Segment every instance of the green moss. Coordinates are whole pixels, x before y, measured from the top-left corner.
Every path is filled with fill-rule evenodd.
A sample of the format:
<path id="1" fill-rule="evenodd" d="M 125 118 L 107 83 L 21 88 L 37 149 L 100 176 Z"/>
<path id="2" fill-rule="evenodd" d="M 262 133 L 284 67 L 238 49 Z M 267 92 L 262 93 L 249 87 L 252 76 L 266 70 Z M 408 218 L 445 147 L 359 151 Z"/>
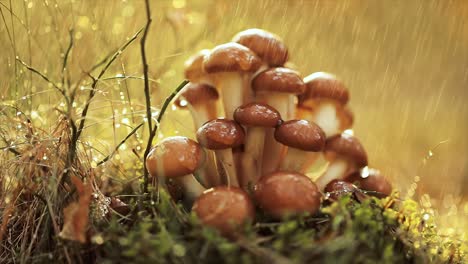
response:
<path id="1" fill-rule="evenodd" d="M 431 219 L 425 220 L 424 213 L 415 202 L 411 200 L 400 202 L 393 198 L 389 198 L 381 200 L 372 198 L 359 202 L 347 196 L 334 203 L 324 206 L 318 215 L 310 216 L 302 216 L 280 222 L 274 222 L 260 215 L 256 224 L 246 226 L 240 239 L 232 241 L 222 237 L 214 230 L 200 225 L 195 216 L 187 213 L 179 206 L 172 203 L 166 194 L 162 192 L 158 203 L 148 203 L 140 209 L 135 209 L 134 221 L 119 222 L 116 218 L 107 223 L 101 223 L 95 232 L 104 239 L 104 243 L 96 247 L 96 257 L 100 263 L 259 263 L 269 262 L 274 263 L 462 263 L 465 256 L 460 242 L 442 240 L 437 234 L 435 226 Z"/>

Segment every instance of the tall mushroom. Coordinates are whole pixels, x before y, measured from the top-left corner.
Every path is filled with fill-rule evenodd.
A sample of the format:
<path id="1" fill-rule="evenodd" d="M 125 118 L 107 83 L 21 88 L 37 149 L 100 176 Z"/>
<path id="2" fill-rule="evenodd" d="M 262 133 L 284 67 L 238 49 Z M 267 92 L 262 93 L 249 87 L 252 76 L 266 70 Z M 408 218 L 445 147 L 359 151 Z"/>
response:
<path id="1" fill-rule="evenodd" d="M 328 139 L 325 146 L 325 157 L 329 162 L 327 170 L 318 178 L 316 182 L 319 187 L 322 191 L 326 185 L 334 179 L 343 180 L 345 176 L 366 166 L 368 162 L 367 155 L 359 140 L 355 137 L 345 133 L 341 134 Z"/>
<path id="2" fill-rule="evenodd" d="M 261 175 L 262 164 L 265 133 L 266 128 L 273 128 L 277 126 L 282 122 L 281 117 L 278 111 L 267 104 L 257 103 L 248 103 L 237 108 L 234 113 L 234 120 L 247 128 L 244 151 L 242 154 L 241 163 L 242 171 L 241 186 L 246 187 L 249 182 L 255 183 Z"/>
<path id="3" fill-rule="evenodd" d="M 265 62 L 266 66 L 277 67 L 284 65 L 288 58 L 288 50 L 279 36 L 264 30 L 255 28 L 251 28 L 240 32 L 235 35 L 231 41 L 236 42 L 247 47 L 257 54 L 261 59 Z"/>
<path id="4" fill-rule="evenodd" d="M 306 168 L 310 166 L 309 163 L 315 160 L 323 149 L 325 145 L 325 135 L 321 128 L 314 123 L 309 122 L 305 120 L 290 120 L 284 122 L 275 129 L 275 139 L 279 142 L 287 146 L 287 153 L 281 162 L 280 167 L 281 170 L 304 172 Z"/>
<path id="5" fill-rule="evenodd" d="M 272 68 L 257 75 L 252 82 L 252 87 L 256 95 L 256 101 L 265 103 L 276 109 L 280 114 L 284 120 L 290 120 L 295 114 L 291 111 L 294 107 L 294 102 L 296 95 L 304 92 L 305 87 L 301 78 L 297 72 L 286 68 Z M 280 159 L 280 155 L 283 150 L 283 146 L 274 140 L 274 130 L 270 129 L 267 133 L 265 139 L 265 146 L 263 162 L 263 173 L 269 173 L 274 171 L 279 164 Z"/>
<path id="6" fill-rule="evenodd" d="M 153 147 L 148 156 L 146 163 L 149 172 L 152 177 L 167 178 L 171 178 L 181 185 L 184 191 L 184 197 L 186 198 L 186 202 L 190 203 L 204 191 L 205 189 L 195 178 L 192 174 L 200 168 L 205 158 L 204 152 L 201 146 L 196 142 L 188 138 L 179 136 L 174 136 L 163 140 Z"/>
<path id="7" fill-rule="evenodd" d="M 215 228 L 223 235 L 229 237 L 235 237 L 237 229 L 243 224 L 249 221 L 253 221 L 255 216 L 255 211 L 254 206 L 250 198 L 246 192 L 239 188 L 222 186 L 206 190 L 194 203 L 192 210 L 196 214 L 203 224 Z"/>
<path id="8" fill-rule="evenodd" d="M 214 119 L 218 116 L 217 103 L 219 95 L 216 89 L 208 84 L 196 83 L 188 83 L 182 90 L 174 103 L 177 107 L 189 109 L 193 119 L 196 131 L 197 129 L 210 120 Z M 214 156 L 212 152 L 208 152 L 206 155 L 206 160 L 200 172 L 204 185 L 208 187 L 216 186 L 220 184 Z"/>
<path id="9" fill-rule="evenodd" d="M 235 162 L 233 156 L 232 149 L 238 147 L 244 143 L 245 133 L 242 127 L 234 121 L 229 119 L 215 119 L 206 123 L 197 130 L 197 140 L 204 147 L 215 151 L 215 155 L 226 178 L 228 186 L 232 186 L 239 187 L 238 175 L 237 177 Z"/>
<path id="10" fill-rule="evenodd" d="M 211 86 L 214 86 L 213 80 L 210 77 L 204 70 L 203 67 L 203 63 L 204 57 L 208 55 L 211 51 L 207 49 L 203 49 L 198 52 L 187 60 L 185 62 L 185 67 L 184 72 L 185 78 L 187 78 L 190 82 L 197 83 L 202 83 L 207 84 Z"/>
<path id="11" fill-rule="evenodd" d="M 327 137 L 327 138 L 339 134 L 352 125 L 352 115 L 349 109 L 345 110 L 345 106 L 349 99 L 349 94 L 348 90 L 341 81 L 340 81 L 333 75 L 322 72 L 316 72 L 304 78 L 304 82 L 306 86 L 305 92 L 298 96 L 298 118 L 305 119 L 316 123 L 323 129 Z"/>
<path id="12" fill-rule="evenodd" d="M 313 214 L 317 212 L 320 207 L 321 201 L 321 195 L 316 185 L 306 176 L 302 174 L 294 172 L 279 171 L 268 175 L 264 175 L 255 186 L 254 191 L 255 198 L 259 206 L 268 214 L 275 218 L 280 219 L 292 215 L 304 213 L 308 213 Z"/>
<path id="13" fill-rule="evenodd" d="M 204 71 L 209 74 L 215 85 L 214 86 L 219 90 L 221 94 L 225 112 L 225 117 L 231 119 L 236 108 L 246 102 L 251 100 L 252 95 L 250 83 L 251 75 L 261 67 L 261 61 L 256 54 L 246 47 L 232 42 L 216 46 L 209 54 L 204 56 L 203 65 Z"/>
<path id="14" fill-rule="evenodd" d="M 380 171 L 372 168 L 364 167 L 364 168 L 351 174 L 346 176 L 344 180 L 355 184 L 363 190 L 368 191 L 369 194 L 382 198 L 390 195 L 392 191 L 392 185 Z"/>

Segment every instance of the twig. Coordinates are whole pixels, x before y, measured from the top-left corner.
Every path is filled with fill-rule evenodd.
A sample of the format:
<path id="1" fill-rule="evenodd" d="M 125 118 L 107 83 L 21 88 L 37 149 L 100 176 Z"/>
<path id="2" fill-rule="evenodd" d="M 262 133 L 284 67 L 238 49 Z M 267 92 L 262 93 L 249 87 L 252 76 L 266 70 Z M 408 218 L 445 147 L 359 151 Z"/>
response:
<path id="1" fill-rule="evenodd" d="M 25 62 L 19 58 L 16 58 L 16 60 L 22 64 L 25 67 L 32 72 L 38 75 L 39 76 L 54 87 L 56 89 L 63 95 L 66 96 L 63 90 L 55 83 L 51 80 L 44 74 L 42 73 L 38 70 L 29 65 Z"/>
<path id="2" fill-rule="evenodd" d="M 107 156 L 103 159 L 97 163 L 97 166 L 99 166 L 108 161 L 118 150 L 132 135 L 136 133 L 139 128 L 142 127 L 144 123 L 141 123 L 136 127 L 120 142 L 115 148 L 112 153 Z"/>
<path id="3" fill-rule="evenodd" d="M 145 46 L 148 32 L 152 21 L 149 0 L 145 0 L 145 7 L 147 19 L 146 24 L 143 35 L 140 42 L 141 55 L 142 59 L 143 72 L 144 76 L 144 89 L 146 105 L 147 123 L 148 121 L 149 137 L 147 147 L 144 154 L 143 158 L 144 170 L 144 175 L 143 192 L 146 193 L 148 192 L 148 174 L 146 166 L 146 160 L 150 150 L 152 140 L 154 136 L 152 132 L 152 123 L 151 102 L 148 72 L 148 65 L 146 55 Z"/>
<path id="4" fill-rule="evenodd" d="M 64 87 L 65 81 L 65 72 L 67 68 L 68 58 L 74 44 L 74 40 L 73 35 L 74 30 L 72 28 L 69 32 L 70 41 L 66 51 L 64 57 L 62 65 L 62 82 L 61 80 L 62 87 Z"/>

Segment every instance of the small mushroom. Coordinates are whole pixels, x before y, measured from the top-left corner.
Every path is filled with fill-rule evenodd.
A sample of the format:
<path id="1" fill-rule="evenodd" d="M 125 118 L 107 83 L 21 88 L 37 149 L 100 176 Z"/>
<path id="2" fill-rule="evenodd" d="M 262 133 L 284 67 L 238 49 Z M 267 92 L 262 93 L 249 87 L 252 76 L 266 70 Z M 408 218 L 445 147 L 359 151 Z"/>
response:
<path id="1" fill-rule="evenodd" d="M 183 187 L 186 202 L 189 204 L 205 190 L 205 189 L 196 179 L 192 174 L 200 168 L 205 158 L 204 152 L 201 146 L 196 142 L 188 138 L 179 136 L 175 136 L 164 139 L 152 148 L 146 161 L 146 165 L 149 173 L 152 177 L 167 178 L 171 178 Z"/>
<path id="2" fill-rule="evenodd" d="M 275 139 L 279 142 L 287 146 L 288 146 L 286 155 L 281 162 L 280 167 L 281 170 L 296 171 L 304 173 L 306 168 L 308 168 L 312 162 L 318 158 L 325 145 L 325 135 L 321 128 L 314 123 L 309 122 L 305 120 L 290 120 L 284 122 L 275 129 Z"/>
<path id="3" fill-rule="evenodd" d="M 185 61 L 185 65 L 184 74 L 186 79 L 193 83 L 200 83 L 207 84 L 211 86 L 214 86 L 213 80 L 210 77 L 203 69 L 203 63 L 204 57 L 210 53 L 210 50 L 206 49 L 203 49 Z"/>
<path id="4" fill-rule="evenodd" d="M 351 127 L 353 119 L 351 111 L 344 108 L 349 99 L 349 94 L 348 90 L 341 81 L 340 81 L 333 75 L 322 72 L 316 72 L 304 78 L 304 82 L 306 86 L 305 92 L 298 96 L 298 117 L 310 121 L 314 122 L 322 128 L 328 138 L 341 133 L 346 129 Z"/>
<path id="5" fill-rule="evenodd" d="M 281 39 L 281 38 L 274 34 L 264 30 L 255 28 L 251 28 L 240 32 L 234 36 L 232 41 L 238 43 L 247 47 L 257 54 L 268 66 L 275 67 L 283 66 L 288 58 L 288 50 Z"/>
<path id="6" fill-rule="evenodd" d="M 326 185 L 334 179 L 343 180 L 345 176 L 366 166 L 368 162 L 366 153 L 359 140 L 355 137 L 345 133 L 341 134 L 328 139 L 325 146 L 325 157 L 329 162 L 327 170 L 318 178 L 316 182 L 319 187 L 322 191 Z"/>
<path id="7" fill-rule="evenodd" d="M 255 183 L 260 178 L 261 174 L 263 154 L 264 143 L 266 128 L 273 128 L 277 126 L 282 122 L 281 117 L 278 111 L 267 104 L 257 103 L 248 103 L 237 108 L 234 113 L 234 120 L 247 128 L 244 151 L 241 160 L 242 173 L 241 186 L 246 187 L 249 182 Z"/>
<path id="8" fill-rule="evenodd" d="M 238 177 L 236 171 L 236 165 L 233 156 L 232 149 L 238 147 L 244 143 L 245 133 L 241 126 L 233 120 L 227 119 L 215 119 L 206 123 L 197 130 L 197 140 L 204 147 L 215 151 L 215 155 L 220 164 L 220 169 L 224 169 L 223 175 L 226 175 L 226 179 L 228 186 L 233 186 L 238 187 L 239 185 Z"/>
<path id="9" fill-rule="evenodd" d="M 229 237 L 235 237 L 236 232 L 241 225 L 249 221 L 253 221 L 255 217 L 255 211 L 253 203 L 247 193 L 240 188 L 220 186 L 206 190 L 194 203 L 192 210 L 196 214 L 203 224 L 215 228 L 223 235 Z"/>
<path id="10" fill-rule="evenodd" d="M 254 196 L 259 206 L 268 214 L 277 219 L 279 219 L 298 214 L 305 213 L 315 214 L 319 210 L 321 202 L 321 194 L 315 184 L 306 176 L 300 173 L 284 171 L 278 171 L 268 175 L 264 175 L 254 187 Z"/>
<path id="11" fill-rule="evenodd" d="M 344 179 L 347 181 L 353 183 L 363 190 L 368 191 L 367 193 L 376 197 L 383 198 L 390 195 L 392 191 L 392 186 L 390 182 L 386 178 L 379 170 L 366 167 L 349 175 Z"/>
<path id="12" fill-rule="evenodd" d="M 363 201 L 366 197 L 365 195 L 358 187 L 351 183 L 344 181 L 336 180 L 334 180 L 327 184 L 324 190 L 326 193 L 326 197 L 331 201 L 335 201 L 339 199 L 341 197 L 345 195 L 352 195 L 359 201 Z"/>
<path id="13" fill-rule="evenodd" d="M 246 102 L 251 101 L 252 95 L 250 81 L 252 74 L 260 68 L 261 64 L 261 60 L 256 54 L 246 47 L 236 43 L 232 42 L 216 46 L 204 57 L 203 64 L 204 71 L 209 74 L 216 88 L 220 91 L 225 111 L 225 117 L 231 119 L 236 108 Z"/>
<path id="14" fill-rule="evenodd" d="M 111 197 L 110 200 L 109 208 L 113 211 L 120 215 L 125 216 L 129 214 L 130 212 L 130 207 L 125 203 L 118 198 L 116 197 Z"/>
<path id="15" fill-rule="evenodd" d="M 286 68 L 273 68 L 261 73 L 253 79 L 252 87 L 256 94 L 256 100 L 259 102 L 266 103 L 278 111 L 284 120 L 290 120 L 294 115 L 295 101 L 296 95 L 304 92 L 305 87 L 301 78 L 297 72 Z M 280 162 L 280 155 L 283 150 L 283 146 L 274 140 L 274 130 L 270 129 L 266 134 L 265 139 L 265 148 L 264 152 L 262 173 L 266 174 L 274 171 Z"/>

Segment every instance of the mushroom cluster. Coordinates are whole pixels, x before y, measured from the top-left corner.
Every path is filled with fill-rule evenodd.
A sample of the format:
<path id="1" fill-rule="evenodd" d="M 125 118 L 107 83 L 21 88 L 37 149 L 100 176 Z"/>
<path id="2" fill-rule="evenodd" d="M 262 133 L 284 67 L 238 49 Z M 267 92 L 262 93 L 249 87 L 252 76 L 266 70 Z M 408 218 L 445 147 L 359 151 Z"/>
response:
<path id="1" fill-rule="evenodd" d="M 166 183 L 173 198 L 182 200 L 185 206 L 192 209 L 203 223 L 217 229 L 226 236 L 231 236 L 240 225 L 255 220 L 255 207 L 276 220 L 302 213 L 316 214 L 323 199 L 335 199 L 341 195 L 356 190 L 364 190 L 379 197 L 388 196 L 392 189 L 390 183 L 377 170 L 369 169 L 366 151 L 358 139 L 349 132 L 353 123 L 353 115 L 348 107 L 349 93 L 343 82 L 330 73 L 319 72 L 303 77 L 298 71 L 288 68 L 288 48 L 278 36 L 260 29 L 249 29 L 236 34 L 231 42 L 219 45 L 210 50 L 202 50 L 187 60 L 185 66 L 185 77 L 190 81 L 177 97 L 175 105 L 181 109 L 190 111 L 196 131 L 196 140 L 178 136 L 164 139 L 154 146 L 147 159 L 147 165 L 150 175 Z"/>

